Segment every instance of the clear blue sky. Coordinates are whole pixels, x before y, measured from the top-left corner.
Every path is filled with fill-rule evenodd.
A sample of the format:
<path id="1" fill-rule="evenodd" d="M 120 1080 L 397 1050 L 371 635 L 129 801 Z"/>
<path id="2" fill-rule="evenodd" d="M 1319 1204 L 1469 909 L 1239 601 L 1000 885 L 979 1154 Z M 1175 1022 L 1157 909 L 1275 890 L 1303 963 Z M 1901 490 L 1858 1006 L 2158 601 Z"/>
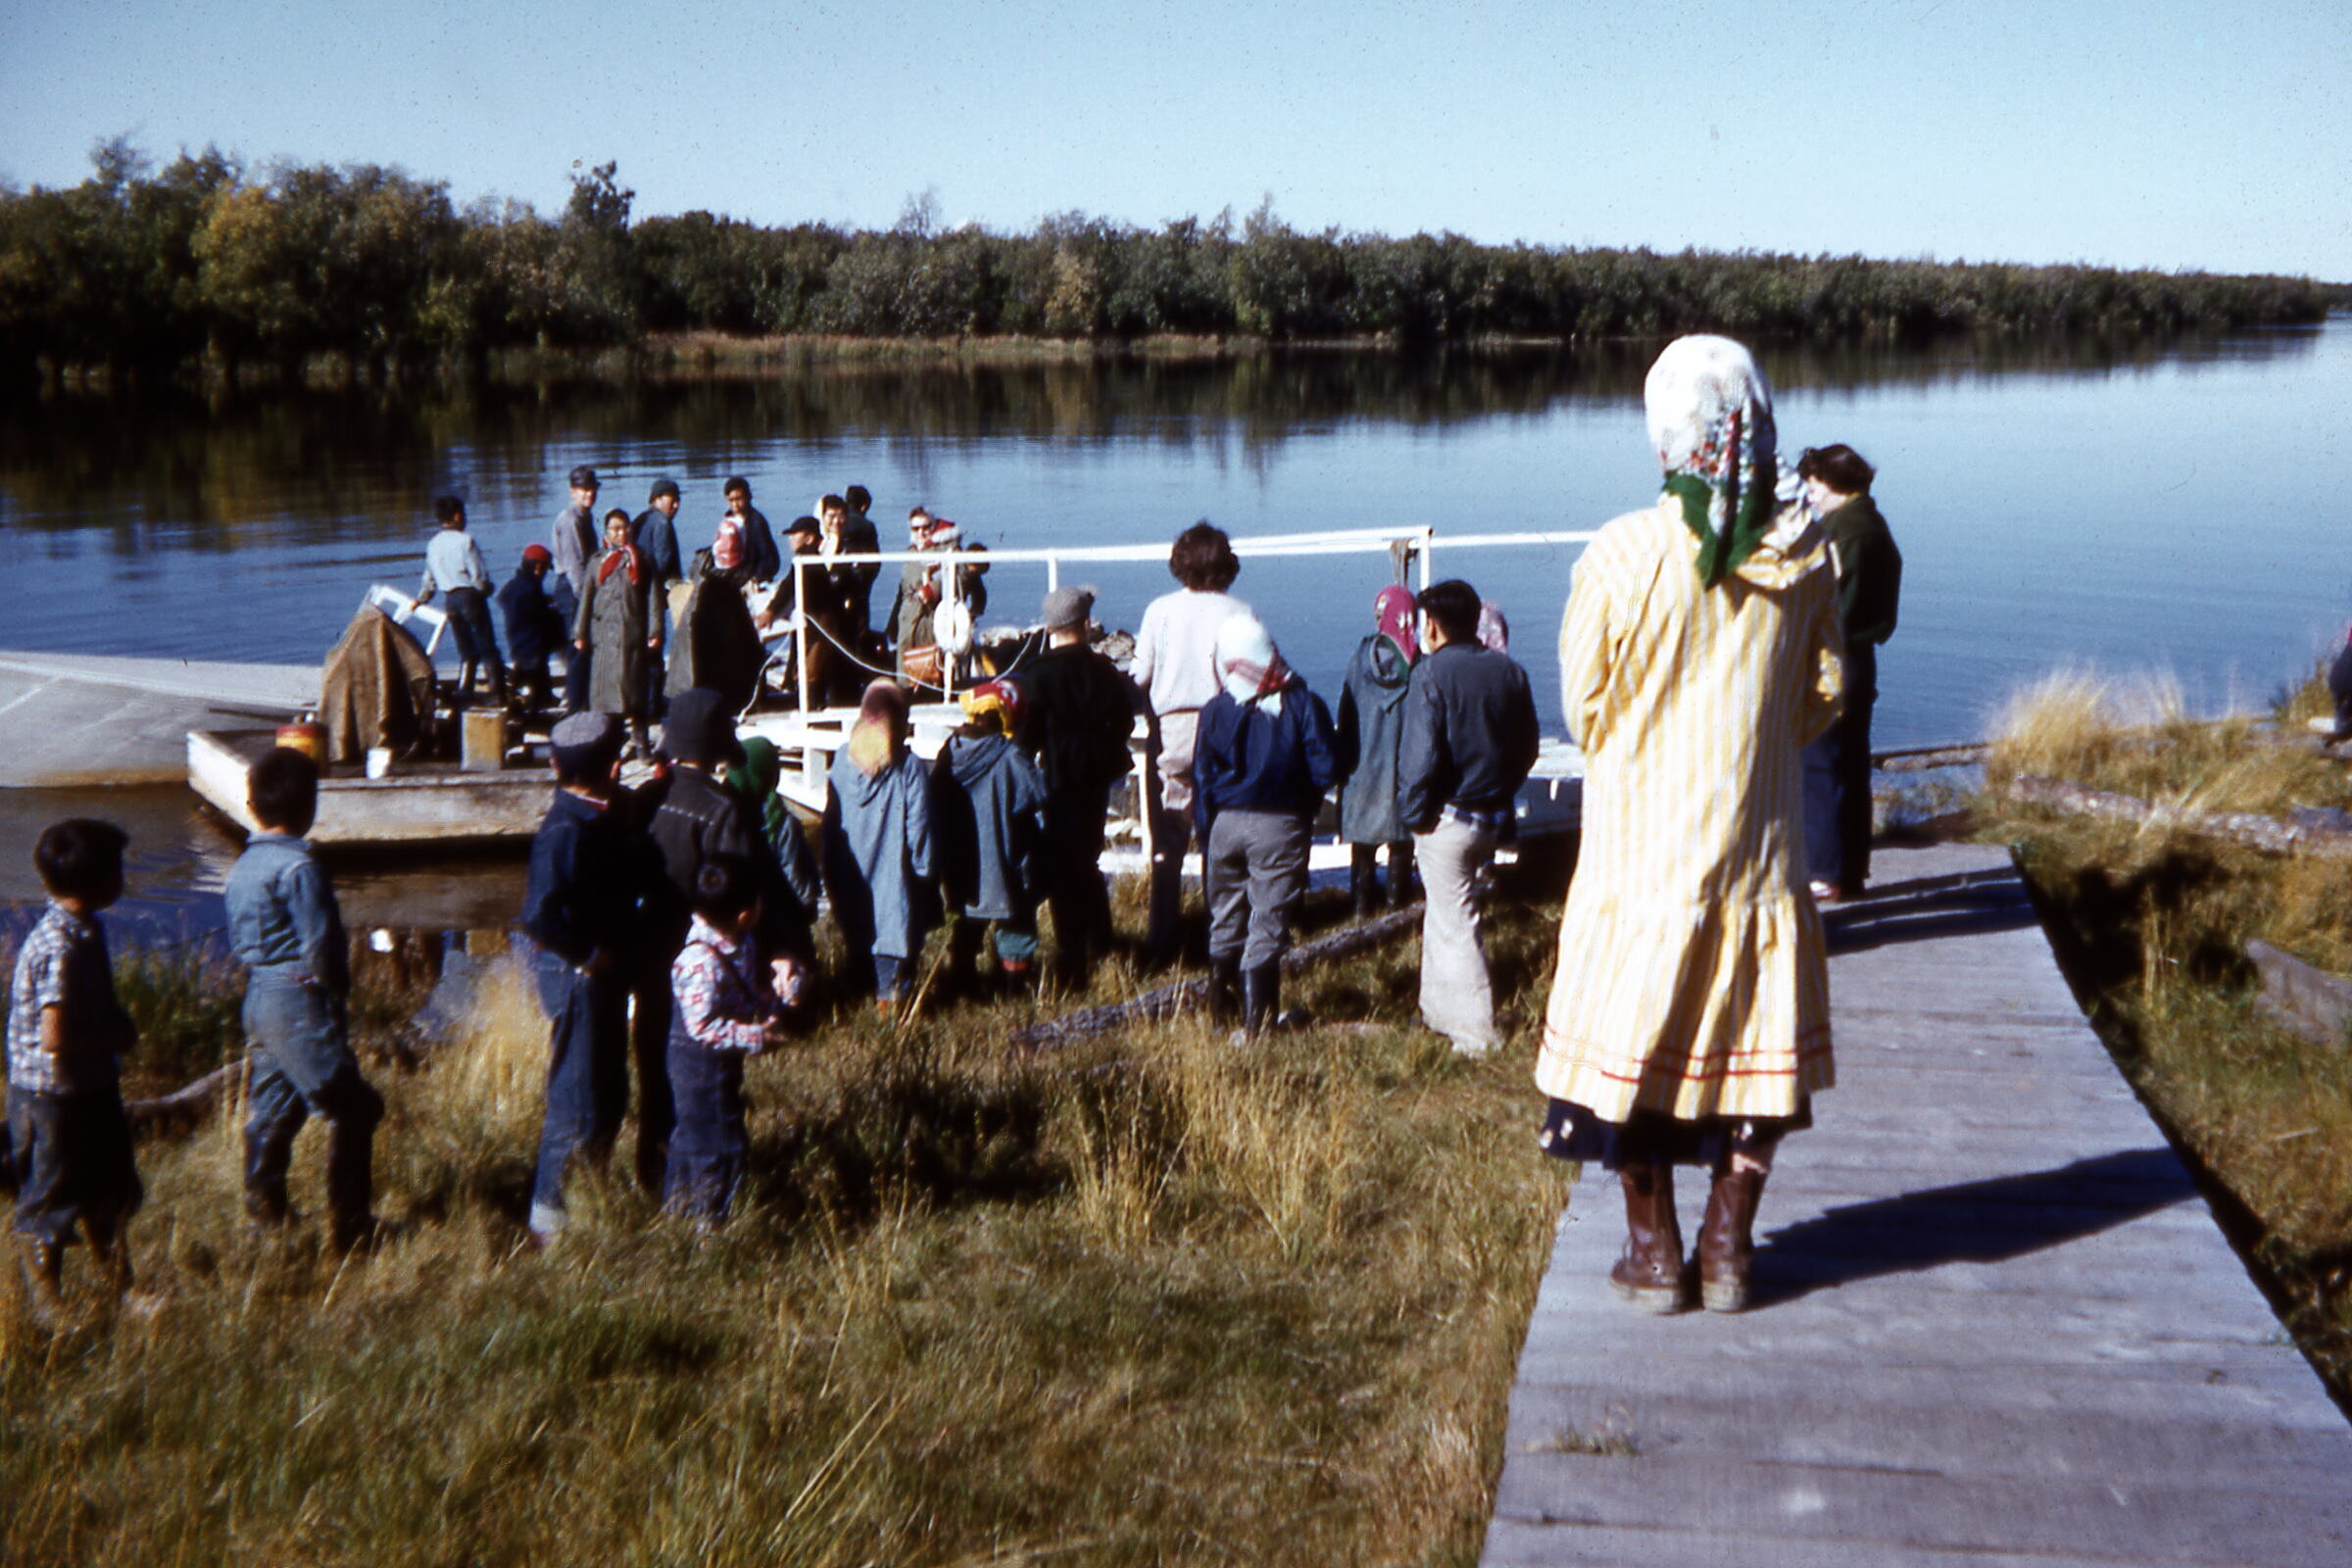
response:
<path id="1" fill-rule="evenodd" d="M 1070 207 L 1140 222 L 1250 208 L 1267 192 L 1294 224 L 1402 232 L 1450 228 L 1484 240 L 1736 248 L 2275 270 L 2352 279 L 2352 5 L 2340 0 L 1842 0 L 1802 4 L 1284 3 L 1186 0 L 1151 5 L 919 0 L 895 3 L 345 0 L 0 0 L 0 177 L 24 185 L 79 180 L 92 142 L 122 132 L 157 155 L 213 142 L 254 161 L 385 162 L 448 183 L 460 203 L 490 194 L 560 208 L 570 169 L 615 158 L 643 216 L 701 208 L 759 220 L 889 224 L 911 193 L 934 190 L 944 220 L 1019 227 Z"/>

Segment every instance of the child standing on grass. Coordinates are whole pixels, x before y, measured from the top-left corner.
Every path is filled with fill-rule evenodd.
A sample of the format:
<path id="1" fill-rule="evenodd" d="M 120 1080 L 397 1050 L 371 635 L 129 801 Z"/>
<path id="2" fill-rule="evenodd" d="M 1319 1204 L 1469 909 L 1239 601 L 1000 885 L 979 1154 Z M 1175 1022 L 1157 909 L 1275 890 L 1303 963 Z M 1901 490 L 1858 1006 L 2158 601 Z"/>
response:
<path id="1" fill-rule="evenodd" d="M 575 1156 L 593 1164 L 607 1159 L 629 1102 L 628 953 L 636 932 L 640 852 L 636 832 L 616 792 L 621 741 L 619 724 L 607 713 L 570 714 L 550 736 L 557 791 L 532 844 L 521 924 L 536 951 L 536 987 L 551 1029 L 548 1083 L 528 1225 L 534 1236 L 547 1241 L 566 1223 L 564 1185 Z"/>
<path id="2" fill-rule="evenodd" d="M 288 1201 L 287 1177 L 293 1144 L 306 1119 L 315 1114 L 327 1123 L 326 1193 L 332 1245 L 341 1251 L 373 1242 L 378 1226 L 371 1206 L 371 1141 L 385 1104 L 363 1075 L 348 1041 L 349 954 L 335 895 L 305 838 L 317 814 L 318 770 L 306 754 L 274 747 L 250 768 L 249 808 L 260 826 L 231 870 L 224 891 L 232 949 L 251 976 L 243 1009 L 251 1071 L 244 1180 L 246 1212 L 260 1227 L 282 1228 L 296 1216 Z"/>
<path id="3" fill-rule="evenodd" d="M 932 912 L 934 862 L 926 770 L 908 748 L 909 721 L 906 697 L 891 679 L 869 683 L 846 744 L 836 753 L 829 774 L 830 798 L 824 819 L 824 869 L 826 884 L 845 941 L 852 987 L 873 991 L 882 1013 L 894 1013 L 907 990 L 912 956 L 919 954 Z"/>
<path id="4" fill-rule="evenodd" d="M 965 694 L 960 704 L 968 721 L 950 736 L 933 765 L 930 802 L 940 874 L 951 922 L 949 960 L 954 981 L 966 986 L 973 980 L 983 925 L 992 927 L 999 984 L 1009 994 L 1029 984 L 1038 948 L 1036 917 L 1039 856 L 1047 798 L 1045 784 L 1035 764 L 1010 740 L 1020 721 L 1019 690 L 1011 681 L 990 681 Z"/>
<path id="5" fill-rule="evenodd" d="M 744 1179 L 749 1152 L 742 1093 L 744 1058 L 779 1042 L 786 1007 L 799 1000 L 802 973 L 797 960 L 787 958 L 780 997 L 759 944 L 762 869 L 749 858 L 714 854 L 697 871 L 693 917 L 685 943 L 670 970 L 673 1002 L 667 1051 L 667 1069 L 675 1112 L 663 1190 L 665 1207 L 713 1225 L 726 1218 Z"/>
<path id="6" fill-rule="evenodd" d="M 33 858 L 50 903 L 18 954 L 9 1009 L 7 1115 L 20 1185 L 15 1219 L 33 1316 L 50 1325 L 62 1318 L 62 1261 L 77 1230 L 125 1307 L 151 1311 L 154 1299 L 135 1291 L 124 1226 L 144 1199 L 119 1085 L 119 1061 L 136 1042 L 136 1028 L 117 998 L 104 927 L 96 916 L 122 893 L 122 853 L 128 837 L 111 822 L 72 818 L 52 825 L 38 838 Z"/>
<path id="7" fill-rule="evenodd" d="M 605 514 L 605 552 L 588 570 L 574 631 L 575 647 L 587 654 L 589 670 L 583 708 L 625 721 L 640 754 L 650 753 L 648 669 L 661 656 L 663 623 L 652 613 L 653 574 L 631 541 L 631 517 L 615 508 Z"/>

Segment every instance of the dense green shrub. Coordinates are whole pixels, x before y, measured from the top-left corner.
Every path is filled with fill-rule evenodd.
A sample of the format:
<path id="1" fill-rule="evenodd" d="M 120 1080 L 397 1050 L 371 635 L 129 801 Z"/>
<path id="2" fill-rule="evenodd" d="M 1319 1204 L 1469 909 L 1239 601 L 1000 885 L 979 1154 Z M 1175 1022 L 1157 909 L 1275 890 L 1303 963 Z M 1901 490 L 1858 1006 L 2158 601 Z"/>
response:
<path id="1" fill-rule="evenodd" d="M 2347 292 L 2307 278 L 1765 254 L 1482 245 L 1454 233 L 1404 236 L 1294 229 L 1265 202 L 1237 225 L 1230 213 L 1144 227 L 1067 211 L 1023 233 L 942 226 L 927 196 L 885 231 L 807 223 L 773 229 L 701 211 L 632 221 L 633 197 L 610 162 L 577 175 L 564 214 L 551 220 L 520 202 L 453 208 L 446 185 L 375 166 L 246 166 L 211 147 L 156 172 L 121 139 L 94 149 L 92 175 L 72 189 L 0 190 L 0 374 L 34 368 L 292 364 L 325 354 L 356 367 L 475 356 L 509 346 L 612 347 L 653 331 L 948 338 L 1015 334 L 1092 341 L 1172 333 L 1288 338 L 1373 337 L 1416 345 L 1490 336 L 1587 338 L 1711 329 L 1756 335 L 1918 341 L 1957 333 L 2165 333 L 2317 320 Z"/>

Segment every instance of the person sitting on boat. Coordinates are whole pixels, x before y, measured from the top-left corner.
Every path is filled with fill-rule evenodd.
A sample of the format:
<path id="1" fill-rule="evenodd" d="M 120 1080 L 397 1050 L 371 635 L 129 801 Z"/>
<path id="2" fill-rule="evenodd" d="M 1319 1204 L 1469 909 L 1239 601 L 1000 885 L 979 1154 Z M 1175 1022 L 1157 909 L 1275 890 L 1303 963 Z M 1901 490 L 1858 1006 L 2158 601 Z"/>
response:
<path id="1" fill-rule="evenodd" d="M 882 1013 L 894 1015 L 909 990 L 911 958 L 919 953 L 933 917 L 935 862 L 927 772 L 908 747 L 909 719 L 906 697 L 894 680 L 879 679 L 866 686 L 856 722 L 832 760 L 823 829 L 825 885 L 846 945 L 852 986 L 872 993 Z"/>
<path id="2" fill-rule="evenodd" d="M 1350 850 L 1350 886 L 1354 910 L 1359 917 L 1371 915 L 1381 898 L 1377 858 L 1383 845 L 1388 851 L 1388 903 L 1398 908 L 1411 902 L 1412 842 L 1398 810 L 1397 760 L 1405 695 L 1419 650 L 1414 625 L 1417 611 L 1413 594 L 1401 585 L 1383 588 L 1374 601 L 1375 631 L 1358 645 L 1346 671 L 1336 726 L 1338 761 L 1342 780 L 1339 807 L 1340 834 Z"/>
<path id="3" fill-rule="evenodd" d="M 574 626 L 574 648 L 589 658 L 590 672 L 583 696 L 586 710 L 624 720 L 640 754 L 650 753 L 647 671 L 649 662 L 660 660 L 662 630 L 651 613 L 652 574 L 630 540 L 631 518 L 625 511 L 612 508 L 605 516 L 606 551 L 592 569 Z"/>
<path id="4" fill-rule="evenodd" d="M 467 535 L 465 503 L 455 496 L 441 496 L 433 504 L 439 530 L 427 546 L 425 564 L 416 602 L 429 604 L 437 590 L 446 592 L 448 624 L 455 637 L 461 661 L 456 703 L 463 708 L 470 702 L 477 670 L 486 666 L 495 702 L 503 707 L 507 698 L 507 665 L 503 661 L 488 612 L 489 572 L 477 544 Z"/>
<path id="5" fill-rule="evenodd" d="M 547 546 L 535 542 L 524 547 L 516 571 L 498 591 L 497 603 L 506 627 L 513 686 L 526 710 L 542 710 L 552 702 L 548 658 L 566 645 L 576 609 L 567 580 L 552 573 L 553 556 Z"/>
<path id="6" fill-rule="evenodd" d="M 881 547 L 875 526 L 861 514 L 854 516 L 845 496 L 828 493 L 819 499 L 816 511 L 822 531 L 821 554 L 827 557 L 878 553 Z M 871 629 L 871 592 L 882 568 L 880 563 L 864 562 L 828 566 L 828 571 L 855 636 L 847 639 L 859 658 L 865 657 L 867 637 Z"/>
<path id="7" fill-rule="evenodd" d="M 921 686 L 938 688 L 951 665 L 952 654 L 939 645 L 939 623 L 946 601 L 961 603 L 967 617 L 979 615 L 986 609 L 985 567 L 974 564 L 957 564 L 944 571 L 940 563 L 905 562 L 890 614 L 890 629 L 899 676 Z M 924 552 L 944 554 L 961 549 L 959 525 L 945 517 L 931 518 L 920 547 Z"/>
<path id="8" fill-rule="evenodd" d="M 964 694 L 960 703 L 967 721 L 950 736 L 932 765 L 930 807 L 939 874 L 949 921 L 949 976 L 962 990 L 973 986 L 983 928 L 991 935 L 1000 988 L 1013 994 L 1030 984 L 1038 946 L 1036 919 L 1046 784 L 1032 760 L 1011 742 L 1023 708 L 1020 688 L 1011 681 L 989 681 Z"/>
<path id="9" fill-rule="evenodd" d="M 1241 566 L 1224 532 L 1203 518 L 1178 535 L 1170 552 L 1169 570 L 1183 587 L 1151 602 L 1138 628 L 1130 674 L 1147 696 L 1157 745 L 1156 778 L 1159 800 L 1153 822 L 1146 957 L 1156 962 L 1172 961 L 1180 950 L 1181 878 L 1193 815 L 1193 759 L 1199 711 L 1221 689 L 1214 649 L 1219 629 L 1230 616 L 1250 613 L 1248 605 L 1227 593 Z"/>
<path id="10" fill-rule="evenodd" d="M 852 616 L 832 572 L 817 563 L 823 544 L 822 526 L 813 515 L 796 517 L 785 533 L 793 559 L 809 563 L 797 570 L 785 569 L 754 618 L 765 643 L 781 645 L 785 662 L 783 687 L 797 703 L 805 685 L 809 706 L 821 708 L 848 704 L 862 690 L 862 676 L 851 658 L 858 639 L 851 624 Z M 806 680 L 797 664 L 806 649 Z"/>
<path id="11" fill-rule="evenodd" d="M 1251 613 L 1229 616 L 1217 633 L 1213 648 L 1222 688 L 1200 710 L 1192 768 L 1196 818 L 1202 842 L 1205 891 L 1208 904 L 1211 1019 L 1229 1023 L 1236 1012 L 1237 986 L 1243 1026 L 1254 1035 L 1279 1019 L 1280 959 L 1289 943 L 1289 923 L 1305 889 L 1313 818 L 1337 776 L 1332 721 L 1325 704 L 1288 667 L 1263 625 Z"/>
<path id="12" fill-rule="evenodd" d="M 726 506 L 726 518 L 734 522 L 741 533 L 745 552 L 744 564 L 749 567 L 752 581 L 771 582 L 781 568 L 781 558 L 769 522 L 761 512 L 752 505 L 752 489 L 747 479 L 732 475 L 724 481 L 723 490 Z"/>

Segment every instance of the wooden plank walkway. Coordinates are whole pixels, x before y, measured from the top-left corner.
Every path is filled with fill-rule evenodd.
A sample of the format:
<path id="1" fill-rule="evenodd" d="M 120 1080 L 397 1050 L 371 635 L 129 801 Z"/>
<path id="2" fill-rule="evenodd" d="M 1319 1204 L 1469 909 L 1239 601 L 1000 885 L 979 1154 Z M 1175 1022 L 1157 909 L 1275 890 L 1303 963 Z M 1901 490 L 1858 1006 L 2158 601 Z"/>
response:
<path id="1" fill-rule="evenodd" d="M 1511 1398 L 1506 1457 L 1482 1561 L 1499 1568 L 1596 1563 L 1642 1568 L 2150 1564 L 2352 1565 L 2352 1428 L 2283 1333 L 2181 1166 L 2078 1011 L 2004 851 L 1946 845 L 1875 856 L 1878 892 L 1833 918 L 1832 989 L 1840 1086 L 1816 1102 L 1816 1127 L 1785 1147 L 1759 1216 L 1758 1304 L 1743 1316 L 1644 1317 L 1615 1299 L 1604 1279 L 1624 1237 L 1615 1182 L 1595 1171 L 1578 1184 L 1541 1290 Z M 1685 1237 L 1694 1236 L 1704 1185 L 1684 1175 Z"/>

